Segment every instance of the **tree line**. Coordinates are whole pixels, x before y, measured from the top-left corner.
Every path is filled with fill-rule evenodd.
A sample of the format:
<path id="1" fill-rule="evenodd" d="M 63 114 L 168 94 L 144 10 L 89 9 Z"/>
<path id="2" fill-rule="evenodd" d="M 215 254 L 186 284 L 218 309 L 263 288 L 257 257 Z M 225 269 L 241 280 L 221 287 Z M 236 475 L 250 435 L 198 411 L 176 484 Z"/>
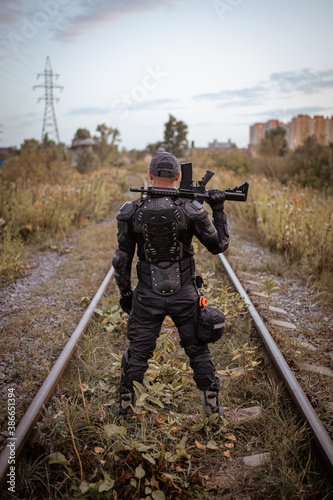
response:
<path id="1" fill-rule="evenodd" d="M 302 186 L 309 186 L 329 192 L 333 192 L 333 143 L 326 145 L 320 144 L 315 136 L 310 136 L 306 138 L 303 144 L 293 151 L 289 150 L 285 136 L 286 132 L 282 127 L 267 131 L 254 158 L 247 150 L 240 150 L 235 146 L 226 150 L 216 148 L 211 150 L 207 153 L 209 160 L 203 162 L 203 168 L 224 168 L 234 171 L 237 175 L 252 174 L 263 174 L 268 177 L 277 178 L 283 183 L 291 181 Z M 121 153 L 118 147 L 122 139 L 119 130 L 103 123 L 98 125 L 93 137 L 88 129 L 84 128 L 77 129 L 72 142 L 71 154 L 68 153 L 64 144 L 56 145 L 46 134 L 41 144 L 35 139 L 29 139 L 24 141 L 19 152 L 13 153 L 22 155 L 28 160 L 20 163 L 7 160 L 12 170 L 9 178 L 43 176 L 43 165 L 47 165 L 44 174 L 51 171 L 51 164 L 59 159 L 73 161 L 73 165 L 79 173 L 83 174 L 112 165 L 118 164 L 122 152 L 128 154 L 124 147 Z M 153 155 L 162 150 L 170 151 L 178 158 L 183 157 L 189 150 L 188 137 L 188 125 L 169 113 L 168 119 L 164 124 L 163 138 L 155 143 L 149 143 L 143 151 L 130 151 L 130 156 L 137 159 L 147 152 Z M 30 166 L 28 170 L 20 166 L 24 164 Z M 35 162 L 28 161 L 29 157 L 35 157 Z"/>
<path id="2" fill-rule="evenodd" d="M 316 136 L 312 135 L 307 137 L 303 142 L 303 144 L 292 151 L 288 149 L 287 142 L 285 138 L 286 132 L 283 128 L 279 127 L 278 128 L 267 131 L 264 138 L 261 143 L 259 150 L 261 157 L 258 161 L 259 165 L 266 164 L 266 174 L 278 177 L 281 182 L 285 183 L 291 180 L 295 183 L 303 187 L 307 186 L 326 190 L 331 193 L 333 189 L 333 144 L 332 142 L 327 145 L 320 144 Z"/>

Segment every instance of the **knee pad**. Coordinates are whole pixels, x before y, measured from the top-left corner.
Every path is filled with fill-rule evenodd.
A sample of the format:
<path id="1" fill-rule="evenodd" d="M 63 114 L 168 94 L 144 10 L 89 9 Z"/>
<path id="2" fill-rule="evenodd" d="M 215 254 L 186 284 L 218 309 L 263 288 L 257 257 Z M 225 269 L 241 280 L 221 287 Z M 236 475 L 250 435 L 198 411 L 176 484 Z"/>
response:
<path id="1" fill-rule="evenodd" d="M 190 359 L 190 365 L 193 370 L 193 378 L 199 390 L 206 390 L 209 388 L 212 390 L 218 390 L 219 383 L 218 379 L 215 374 L 215 367 L 210 354 L 208 348 L 207 351 L 199 355 L 194 358 Z"/>

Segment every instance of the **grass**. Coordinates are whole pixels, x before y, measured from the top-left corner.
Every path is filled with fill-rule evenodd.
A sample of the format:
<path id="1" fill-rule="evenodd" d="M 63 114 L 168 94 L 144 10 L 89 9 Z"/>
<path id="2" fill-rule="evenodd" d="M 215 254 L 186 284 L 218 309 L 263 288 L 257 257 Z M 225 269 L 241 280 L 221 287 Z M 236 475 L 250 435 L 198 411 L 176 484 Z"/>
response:
<path id="1" fill-rule="evenodd" d="M 218 269 L 213 275 L 208 267 L 212 263 L 200 259 L 199 266 L 205 278 L 205 294 L 211 305 L 223 304 L 227 317 L 227 329 L 222 340 L 212 346 L 212 352 L 218 371 L 239 366 L 236 352 L 246 344 L 253 349 L 246 360 L 261 362 L 252 369 L 246 368 L 246 376 L 227 376 L 222 378 L 221 393 L 228 417 L 224 425 L 216 425 L 200 416 L 200 403 L 187 360 L 179 346 L 176 332 L 170 319 L 166 320 L 159 344 L 145 379 L 151 393 L 164 407 L 152 402 L 153 412 L 144 406 L 138 407 L 136 416 L 128 421 L 118 420 L 113 413 L 113 407 L 118 399 L 117 389 L 120 375 L 120 359 L 127 343 L 124 334 L 127 316 L 119 310 L 117 297 L 113 283 L 108 295 L 103 298 L 93 319 L 89 324 L 66 383 L 46 411 L 43 422 L 39 426 L 28 472 L 30 480 L 25 479 L 17 498 L 80 498 L 187 499 L 220 498 L 233 499 L 239 497 L 284 499 L 329 498 L 329 484 L 313 449 L 307 428 L 299 419 L 284 392 L 266 377 L 260 344 L 246 315 L 241 299 L 222 283 Z M 262 452 L 271 452 L 271 460 L 259 467 L 245 468 L 241 457 Z M 240 409 L 259 405 L 263 409 L 258 417 L 239 422 L 234 416 Z M 159 391 L 157 384 L 165 384 L 163 391 Z"/>
<path id="2" fill-rule="evenodd" d="M 162 343 L 156 352 L 146 379 L 151 394 L 164 406 L 152 405 L 157 413 L 142 406 L 134 419 L 124 422 L 117 420 L 112 410 L 118 398 L 117 391 L 120 374 L 120 358 L 127 343 L 124 333 L 127 316 L 119 310 L 117 294 L 113 284 L 87 329 L 67 381 L 46 410 L 44 420 L 38 426 L 38 433 L 27 469 L 22 472 L 22 486 L 16 498 L 34 499 L 85 498 L 142 498 L 157 500 L 165 498 L 221 498 L 232 499 L 244 496 L 279 499 L 329 498 L 330 486 L 311 442 L 307 428 L 298 419 L 288 398 L 266 376 L 260 344 L 238 296 L 232 292 L 227 283 L 221 284 L 220 265 L 214 259 L 214 273 L 206 251 L 197 245 L 197 269 L 205 278 L 205 294 L 211 304 L 221 308 L 226 314 L 228 327 L 222 340 L 211 348 L 218 371 L 239 367 L 237 356 L 244 347 L 257 348 L 248 354 L 248 361 L 261 362 L 252 368 L 245 362 L 246 375 L 239 376 L 227 375 L 222 378 L 221 393 L 229 417 L 223 426 L 216 426 L 199 415 L 200 403 L 186 359 L 179 347 L 172 322 L 168 319 L 164 325 Z M 7 199 L 7 192 L 0 193 L 5 202 L 7 228 L 11 227 L 12 234 L 3 233 L 2 242 L 19 242 L 19 248 L 10 250 L 4 276 L 15 259 L 18 251 L 24 252 L 26 243 L 41 244 L 46 239 L 60 248 L 59 241 L 73 229 L 85 226 L 88 222 L 114 216 L 130 177 L 132 185 L 140 185 L 146 165 L 132 165 L 127 172 L 98 173 L 73 180 L 74 191 L 68 190 L 68 186 L 30 188 L 28 184 L 13 187 L 29 216 L 22 219 L 13 196 Z M 245 204 L 228 202 L 226 211 L 241 224 L 252 220 L 253 233 L 258 233 L 264 244 L 269 245 L 321 282 L 328 268 L 331 249 L 331 230 L 315 222 L 329 215 L 330 199 L 322 200 L 315 192 L 295 190 L 291 185 L 284 191 L 278 183 L 266 183 L 261 179 L 250 178 L 250 200 Z M 115 225 L 112 233 L 102 224 L 81 232 L 74 259 L 69 256 L 61 278 L 78 279 L 74 297 L 90 296 L 105 272 L 115 247 Z M 272 454 L 270 462 L 256 468 L 243 468 L 242 456 L 268 451 Z M 233 173 L 216 169 L 216 186 L 231 187 L 241 182 Z M 233 419 L 238 410 L 259 404 L 263 410 L 257 418 L 244 421 Z M 303 212 L 310 228 L 316 231 L 317 247 L 314 240 L 303 242 Z M 64 339 L 71 333 L 71 322 L 65 321 L 60 330 Z M 23 375 L 27 385 L 36 375 L 25 372 L 27 364 L 23 359 Z M 215 169 L 214 160 L 208 166 L 202 157 L 198 167 Z M 283 272 L 283 266 L 272 259 L 270 266 Z M 269 205 L 272 196 L 281 210 L 275 210 Z M 30 331 L 31 319 L 26 315 L 24 327 Z M 42 206 L 34 206 L 36 195 L 41 196 Z M 309 389 L 319 382 L 309 376 Z M 162 394 L 154 383 L 165 384 Z M 69 301 L 73 292 L 72 285 L 67 292 Z M 22 260 L 13 275 L 21 269 Z M 300 249 L 305 244 L 304 257 Z M 53 348 L 56 355 L 57 345 L 56 340 Z M 280 224 L 276 227 L 276 213 Z M 313 212 L 305 210 L 311 205 Z M 42 309 L 35 309 L 42 316 Z"/>
<path id="3" fill-rule="evenodd" d="M 35 182 L 25 178 L 20 177 L 15 182 L 1 179 L 0 186 L 0 244 L 2 248 L 0 259 L 0 284 L 4 285 L 17 277 L 27 263 L 29 248 L 33 245 L 41 250 L 48 250 L 57 247 L 63 239 L 72 232 L 85 226 L 90 223 L 107 219 L 115 202 L 119 204 L 124 192 L 128 187 L 128 172 L 117 167 L 110 168 L 82 176 L 72 172 L 70 176 L 66 168 L 63 177 L 59 176 L 51 182 L 49 178 L 43 179 L 36 178 Z M 21 161 L 27 161 L 26 155 Z M 58 163 L 60 172 L 62 165 Z"/>
<path id="4" fill-rule="evenodd" d="M 17 413 L 19 419 L 30 403 L 37 389 L 41 384 L 69 338 L 82 315 L 84 310 L 81 306 L 82 297 L 93 297 L 110 266 L 116 243 L 116 223 L 109 223 L 92 225 L 81 230 L 70 237 L 68 242 L 72 246 L 72 250 L 61 262 L 48 282 L 41 281 L 37 287 L 29 289 L 30 296 L 29 300 L 24 300 L 21 307 L 13 314 L 10 322 L 2 327 L 2 334 L 0 340 L 1 361 L 6 367 L 6 375 L 13 381 L 17 383 Z M 7 413 L 4 399 L 1 403 L 0 415 L 5 417 Z"/>
<path id="5" fill-rule="evenodd" d="M 84 175 L 74 174 L 66 162 L 62 162 L 55 156 L 39 149 L 32 151 L 26 151 L 2 172 L 3 179 L 0 185 L 0 221 L 0 242 L 2 246 L 0 261 L 0 277 L 3 284 L 13 280 L 24 267 L 27 260 L 27 244 L 34 243 L 45 248 L 55 245 L 72 231 L 94 221 L 104 220 L 124 196 L 130 184 L 139 186 L 146 175 L 147 164 L 140 160 L 127 166 L 117 167 L 113 166 Z M 332 197 L 310 188 L 301 188 L 291 184 L 282 185 L 279 181 L 268 180 L 264 177 L 245 174 L 242 169 L 237 175 L 221 166 L 221 157 L 195 151 L 192 159 L 194 167 L 194 179 L 200 179 L 207 168 L 215 171 L 214 187 L 232 187 L 246 180 L 250 182 L 248 201 L 244 203 L 227 202 L 226 209 L 233 219 L 250 228 L 263 244 L 282 254 L 290 264 L 295 264 L 312 279 L 323 301 L 329 302 L 333 289 L 333 263 Z M 10 170 L 17 171 L 19 177 L 13 181 Z M 42 164 L 48 165 L 43 172 Z M 31 178 L 27 174 L 31 169 Z"/>
<path id="6" fill-rule="evenodd" d="M 191 158 L 194 165 L 194 177 L 199 180 L 206 169 L 214 170 L 214 186 L 207 185 L 207 189 L 213 187 L 222 189 L 238 185 L 246 179 L 250 185 L 247 203 L 226 202 L 226 211 L 231 217 L 233 224 L 237 223 L 241 232 L 249 232 L 264 245 L 281 255 L 288 264 L 296 267 L 310 278 L 312 284 L 317 290 L 323 304 L 331 304 L 333 292 L 333 196 L 311 188 L 302 188 L 292 183 L 283 184 L 277 180 L 268 179 L 264 176 L 238 173 L 238 175 L 222 166 L 219 158 L 198 152 Z"/>

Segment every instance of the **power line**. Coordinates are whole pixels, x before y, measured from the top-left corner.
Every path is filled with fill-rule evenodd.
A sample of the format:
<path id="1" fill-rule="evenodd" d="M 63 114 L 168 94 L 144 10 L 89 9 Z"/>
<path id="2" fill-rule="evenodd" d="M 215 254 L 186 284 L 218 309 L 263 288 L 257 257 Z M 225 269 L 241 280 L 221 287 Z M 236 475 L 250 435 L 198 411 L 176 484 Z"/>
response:
<path id="1" fill-rule="evenodd" d="M 50 57 L 47 55 L 45 68 L 43 73 L 38 73 L 37 78 L 44 75 L 44 84 L 36 85 L 32 88 L 44 88 L 44 97 L 39 97 L 38 102 L 45 99 L 45 104 L 43 120 L 42 133 L 42 142 L 43 144 L 46 134 L 48 138 L 50 138 L 55 135 L 58 144 L 60 143 L 59 134 L 56 117 L 55 111 L 54 102 L 59 100 L 59 98 L 55 98 L 53 94 L 54 89 L 58 89 L 62 90 L 64 87 L 54 84 L 54 78 L 56 79 L 60 76 L 54 73 L 52 69 Z"/>

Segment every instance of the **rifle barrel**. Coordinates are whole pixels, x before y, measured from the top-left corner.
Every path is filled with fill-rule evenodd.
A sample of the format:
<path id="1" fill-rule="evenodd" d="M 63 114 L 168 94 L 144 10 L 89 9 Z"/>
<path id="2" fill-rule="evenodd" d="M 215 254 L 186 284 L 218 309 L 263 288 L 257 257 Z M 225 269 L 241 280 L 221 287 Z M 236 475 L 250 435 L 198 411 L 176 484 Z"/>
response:
<path id="1" fill-rule="evenodd" d="M 150 187 L 146 189 L 142 188 L 130 188 L 130 192 L 138 192 L 149 195 L 154 196 L 160 196 L 181 197 L 188 198 L 197 199 L 202 202 L 205 201 L 209 198 L 209 194 L 207 190 L 198 191 L 194 191 L 190 189 L 163 188 L 155 187 L 150 186 Z M 247 198 L 248 183 L 244 183 L 245 187 L 240 191 L 236 191 L 238 187 L 231 189 L 226 189 L 224 192 L 225 196 L 225 200 L 230 201 L 234 201 L 245 202 Z"/>

